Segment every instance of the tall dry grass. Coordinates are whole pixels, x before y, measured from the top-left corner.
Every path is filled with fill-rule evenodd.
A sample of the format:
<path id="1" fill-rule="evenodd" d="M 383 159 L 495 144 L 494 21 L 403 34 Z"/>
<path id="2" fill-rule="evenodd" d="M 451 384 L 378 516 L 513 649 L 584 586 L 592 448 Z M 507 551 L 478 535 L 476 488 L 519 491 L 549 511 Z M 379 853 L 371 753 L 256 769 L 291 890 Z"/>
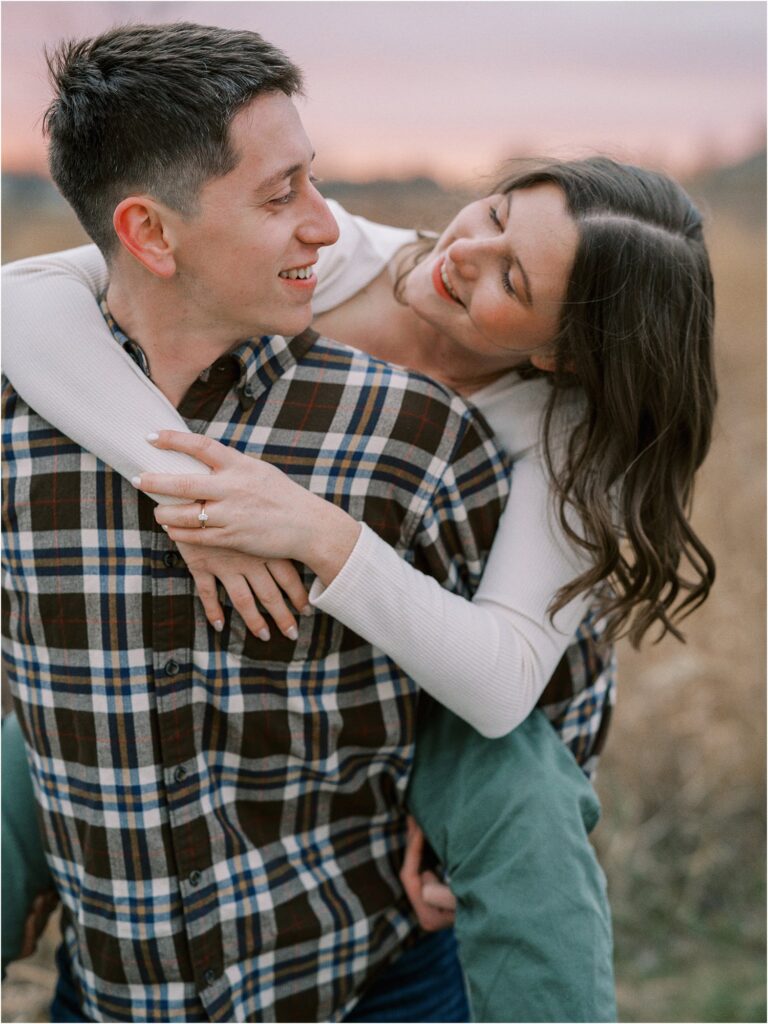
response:
<path id="1" fill-rule="evenodd" d="M 597 784 L 605 812 L 594 839 L 608 877 L 615 922 L 620 1017 L 627 1021 L 765 1021 L 765 644 L 765 486 L 765 244 L 760 196 L 756 197 L 753 222 L 728 205 L 712 201 L 709 240 L 716 280 L 718 305 L 717 358 L 721 396 L 715 440 L 697 487 L 694 522 L 718 561 L 718 580 L 709 602 L 688 621 L 685 646 L 671 639 L 637 652 L 621 647 L 619 704 Z M 32 211 L 6 212 L 3 236 L 4 260 L 79 243 L 84 237 L 68 213 L 38 218 Z M 36 960 L 15 965 L 4 988 L 4 1021 L 43 1021 L 52 981 L 51 953 L 55 939 L 51 929 Z M 412 223 L 411 206 L 389 194 L 338 191 L 354 211 L 393 223 Z M 460 201 L 444 197 L 431 209 L 418 197 L 422 226 L 436 228 Z"/>
<path id="2" fill-rule="evenodd" d="M 752 228 L 714 209 L 709 234 L 718 302 L 717 353 L 720 399 L 715 441 L 698 483 L 695 504 L 695 525 L 716 557 L 718 578 L 709 602 L 689 619 L 684 646 L 672 638 L 640 652 L 621 649 L 619 706 L 598 783 L 606 814 L 595 839 L 609 879 L 616 926 L 620 1000 L 625 1021 L 732 1021 L 765 1020 L 765 602 L 765 278 L 764 237 L 759 223 Z"/>

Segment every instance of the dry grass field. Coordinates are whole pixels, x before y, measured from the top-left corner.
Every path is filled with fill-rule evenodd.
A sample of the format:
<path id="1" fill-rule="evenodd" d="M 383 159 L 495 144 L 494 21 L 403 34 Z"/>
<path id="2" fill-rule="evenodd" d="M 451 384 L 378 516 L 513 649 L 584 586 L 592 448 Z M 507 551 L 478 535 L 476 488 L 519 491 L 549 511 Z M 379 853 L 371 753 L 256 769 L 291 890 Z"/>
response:
<path id="1" fill-rule="evenodd" d="M 594 839 L 608 876 L 614 912 L 620 1013 L 624 1021 L 765 1021 L 765 549 L 765 256 L 763 171 L 758 167 L 693 184 L 709 208 L 709 238 L 717 285 L 720 403 L 715 442 L 697 489 L 695 512 L 698 529 L 718 561 L 718 581 L 709 602 L 688 621 L 686 645 L 672 639 L 636 652 L 622 647 L 619 705 L 597 784 L 605 812 Z M 356 211 L 388 222 L 436 227 L 460 202 L 421 183 L 409 190 L 339 187 L 329 190 Z M 3 237 L 3 260 L 79 243 L 83 237 L 69 216 L 50 208 L 41 216 L 20 204 L 6 203 Z M 43 1021 L 49 996 L 54 928 L 35 959 L 14 965 L 4 988 L 3 1021 Z"/>

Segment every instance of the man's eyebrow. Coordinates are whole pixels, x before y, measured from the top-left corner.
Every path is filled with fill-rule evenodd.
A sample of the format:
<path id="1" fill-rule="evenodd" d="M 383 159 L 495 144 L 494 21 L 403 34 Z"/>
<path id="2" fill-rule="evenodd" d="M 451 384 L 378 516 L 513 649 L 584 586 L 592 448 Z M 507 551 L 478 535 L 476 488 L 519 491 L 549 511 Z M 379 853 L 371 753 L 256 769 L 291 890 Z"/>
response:
<path id="1" fill-rule="evenodd" d="M 302 161 L 294 164 L 287 168 L 278 171 L 257 185 L 255 190 L 257 194 L 260 194 L 268 192 L 282 183 L 286 180 L 291 178 L 305 167 L 305 163 Z M 315 157 L 315 153 L 313 152 L 309 162 L 310 166 Z"/>
<path id="2" fill-rule="evenodd" d="M 511 261 L 512 265 L 517 267 L 522 278 L 524 289 L 525 304 L 529 307 L 533 307 L 533 302 L 529 279 L 524 267 L 516 255 Z M 514 193 L 513 188 L 508 195 L 508 204 L 507 219 L 508 221 L 511 209 L 512 198 Z"/>

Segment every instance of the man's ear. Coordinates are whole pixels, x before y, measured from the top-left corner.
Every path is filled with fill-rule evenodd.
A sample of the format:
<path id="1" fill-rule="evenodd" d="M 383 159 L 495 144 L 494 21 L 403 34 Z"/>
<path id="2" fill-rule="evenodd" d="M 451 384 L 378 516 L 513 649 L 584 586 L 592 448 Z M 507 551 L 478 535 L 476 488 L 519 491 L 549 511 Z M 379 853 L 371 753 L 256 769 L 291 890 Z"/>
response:
<path id="1" fill-rule="evenodd" d="M 170 278 L 176 271 L 176 262 L 174 253 L 173 236 L 168 220 L 166 208 L 150 197 L 141 195 L 127 197 L 121 201 L 115 209 L 113 216 L 113 226 L 122 245 L 151 273 L 162 278 Z"/>

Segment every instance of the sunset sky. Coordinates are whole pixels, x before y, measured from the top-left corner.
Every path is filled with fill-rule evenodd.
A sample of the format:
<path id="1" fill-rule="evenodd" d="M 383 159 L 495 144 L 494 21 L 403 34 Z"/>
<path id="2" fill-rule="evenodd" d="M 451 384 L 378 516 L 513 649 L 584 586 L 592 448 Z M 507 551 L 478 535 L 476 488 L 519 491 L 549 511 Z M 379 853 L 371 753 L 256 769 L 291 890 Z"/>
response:
<path id="1" fill-rule="evenodd" d="M 258 30 L 304 68 L 308 87 L 301 113 L 318 153 L 317 172 L 326 177 L 368 178 L 424 173 L 450 184 L 492 172 L 502 159 L 529 152 L 582 155 L 596 150 L 653 164 L 683 174 L 705 163 L 735 162 L 764 144 L 766 6 L 761 2 L 429 2 L 203 2 L 6 2 L 2 4 L 3 168 L 16 171 L 44 171 L 45 159 L 39 124 L 49 96 L 41 50 L 62 38 L 88 36 L 121 22 L 186 20 Z"/>

